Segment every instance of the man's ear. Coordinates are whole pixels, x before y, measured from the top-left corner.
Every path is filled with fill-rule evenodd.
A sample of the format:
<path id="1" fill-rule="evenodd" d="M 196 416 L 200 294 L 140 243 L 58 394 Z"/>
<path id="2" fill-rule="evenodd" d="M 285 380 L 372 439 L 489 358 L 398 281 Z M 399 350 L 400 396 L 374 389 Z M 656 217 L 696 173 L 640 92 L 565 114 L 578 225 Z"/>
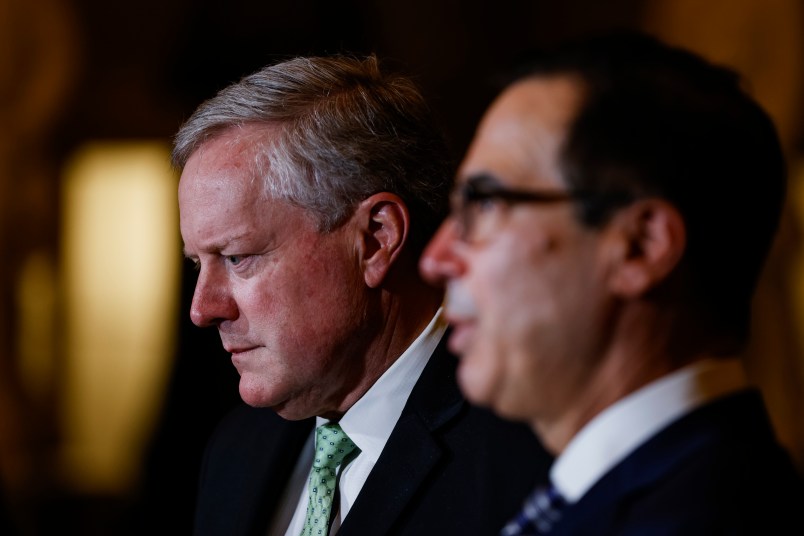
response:
<path id="1" fill-rule="evenodd" d="M 617 295 L 624 297 L 636 297 L 647 293 L 669 277 L 680 261 L 686 248 L 686 230 L 683 218 L 676 207 L 664 200 L 656 198 L 640 199 L 624 209 L 617 212 L 607 226 L 616 246 L 610 250 L 615 258 L 609 281 L 611 290 Z"/>
<path id="2" fill-rule="evenodd" d="M 369 197 L 360 203 L 356 212 L 358 227 L 360 233 L 359 248 L 361 264 L 366 284 L 373 289 L 381 285 L 392 265 L 399 255 L 406 241 L 410 227 L 410 219 L 407 207 L 401 198 L 394 194 L 386 192 L 380 192 Z"/>

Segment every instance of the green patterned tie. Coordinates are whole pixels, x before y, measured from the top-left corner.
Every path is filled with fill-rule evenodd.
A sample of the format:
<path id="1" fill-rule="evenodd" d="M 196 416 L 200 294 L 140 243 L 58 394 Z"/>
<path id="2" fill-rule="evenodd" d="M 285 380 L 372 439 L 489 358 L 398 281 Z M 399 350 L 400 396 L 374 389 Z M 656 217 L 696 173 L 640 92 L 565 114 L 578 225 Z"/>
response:
<path id="1" fill-rule="evenodd" d="M 360 452 L 337 423 L 328 423 L 318 427 L 316 431 L 315 452 L 314 461 L 309 480 L 309 499 L 307 511 L 307 518 L 301 536 L 327 536 L 328 532 L 330 515 L 337 484 L 336 470 L 346 457 L 354 451 Z"/>

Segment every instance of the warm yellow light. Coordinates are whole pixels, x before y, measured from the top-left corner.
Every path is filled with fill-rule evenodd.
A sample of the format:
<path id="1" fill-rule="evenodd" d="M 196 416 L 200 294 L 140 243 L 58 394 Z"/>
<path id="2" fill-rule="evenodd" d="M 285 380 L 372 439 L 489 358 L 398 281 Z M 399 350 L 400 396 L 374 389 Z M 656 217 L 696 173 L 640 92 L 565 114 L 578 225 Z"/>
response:
<path id="1" fill-rule="evenodd" d="M 67 372 L 63 413 L 65 432 L 63 467 L 72 485 L 90 491 L 118 491 L 130 485 L 136 476 L 143 448 L 160 405 L 174 347 L 180 264 L 175 174 L 170 170 L 168 148 L 162 143 L 94 143 L 78 151 L 66 170 L 63 199 L 63 265 L 65 300 L 65 368 Z"/>

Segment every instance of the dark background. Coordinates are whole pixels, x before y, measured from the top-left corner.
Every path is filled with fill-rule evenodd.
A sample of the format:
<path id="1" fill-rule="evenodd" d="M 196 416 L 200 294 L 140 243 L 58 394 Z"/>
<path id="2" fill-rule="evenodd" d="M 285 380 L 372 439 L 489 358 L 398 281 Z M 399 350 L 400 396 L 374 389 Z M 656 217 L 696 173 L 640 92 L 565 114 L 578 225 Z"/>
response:
<path id="1" fill-rule="evenodd" d="M 322 0 L 270 1 L 237 0 L 212 2 L 142 0 L 128 5 L 94 0 L 76 0 L 74 10 L 83 50 L 82 71 L 56 135 L 60 142 L 68 144 L 88 138 L 131 136 L 171 136 L 199 102 L 242 76 L 288 56 L 337 53 L 378 54 L 386 63 L 415 77 L 428 93 L 457 149 L 464 147 L 490 94 L 486 82 L 489 75 L 532 48 L 570 37 L 617 27 L 637 27 L 641 16 L 641 0 L 591 1 L 587 0 L 541 1 L 440 1 L 411 0 L 404 2 L 353 0 L 335 2 Z"/>

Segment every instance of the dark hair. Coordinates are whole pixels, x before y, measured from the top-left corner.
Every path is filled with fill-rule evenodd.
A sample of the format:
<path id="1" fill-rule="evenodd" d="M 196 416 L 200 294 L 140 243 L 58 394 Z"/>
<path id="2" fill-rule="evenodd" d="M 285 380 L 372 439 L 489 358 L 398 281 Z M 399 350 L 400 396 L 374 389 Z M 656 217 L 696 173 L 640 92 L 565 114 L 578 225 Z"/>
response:
<path id="1" fill-rule="evenodd" d="M 786 171 L 783 152 L 772 120 L 741 87 L 738 75 L 731 70 L 711 64 L 691 52 L 668 46 L 649 36 L 633 33 L 622 33 L 575 42 L 536 59 L 523 74 L 527 77 L 560 74 L 576 75 L 584 86 L 585 98 L 570 129 L 562 156 L 563 176 L 570 187 L 593 191 L 615 199 L 655 196 L 667 200 L 679 210 L 685 222 L 688 243 L 682 262 L 692 279 L 692 290 L 697 303 L 711 312 L 716 325 L 744 343 L 748 333 L 752 295 L 779 223 L 786 189 Z M 593 203 L 581 207 L 580 219 L 590 226 L 602 225 L 617 208 L 617 204 Z"/>
<path id="2" fill-rule="evenodd" d="M 405 201 L 411 214 L 410 246 L 414 255 L 419 253 L 447 213 L 453 168 L 444 139 L 420 91 L 409 78 L 381 71 L 377 58 L 372 56 L 362 59 L 345 56 L 299 57 L 263 68 L 226 88 L 200 106 L 181 128 L 175 138 L 173 164 L 180 169 L 201 145 L 228 129 L 248 124 L 278 125 L 280 129 L 267 129 L 254 168 L 255 177 L 263 179 L 267 196 L 284 199 L 309 210 L 316 218 L 322 232 L 330 231 L 347 219 L 359 202 L 375 193 L 385 191 L 397 194 Z"/>

